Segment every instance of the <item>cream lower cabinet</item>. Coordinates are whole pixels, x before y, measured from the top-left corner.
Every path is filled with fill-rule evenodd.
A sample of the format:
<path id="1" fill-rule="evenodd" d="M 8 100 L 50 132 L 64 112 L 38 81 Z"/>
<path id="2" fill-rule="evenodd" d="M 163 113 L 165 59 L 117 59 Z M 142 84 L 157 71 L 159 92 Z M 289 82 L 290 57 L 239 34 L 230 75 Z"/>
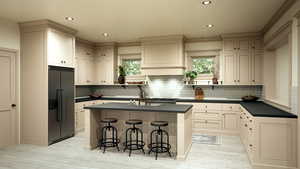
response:
<path id="1" fill-rule="evenodd" d="M 297 140 L 297 119 L 289 118 L 282 118 L 260 117 L 254 117 L 243 108 L 240 114 L 240 133 L 241 139 L 244 145 L 251 163 L 254 169 L 280 169 L 284 168 L 289 169 L 296 168 L 297 146 L 296 142 Z"/>
<path id="2" fill-rule="evenodd" d="M 206 103 L 194 103 L 193 112 L 193 132 L 198 133 L 221 133 L 232 134 L 237 135 L 239 132 L 239 122 L 238 118 L 239 112 L 240 109 L 239 104 L 226 104 Z"/>

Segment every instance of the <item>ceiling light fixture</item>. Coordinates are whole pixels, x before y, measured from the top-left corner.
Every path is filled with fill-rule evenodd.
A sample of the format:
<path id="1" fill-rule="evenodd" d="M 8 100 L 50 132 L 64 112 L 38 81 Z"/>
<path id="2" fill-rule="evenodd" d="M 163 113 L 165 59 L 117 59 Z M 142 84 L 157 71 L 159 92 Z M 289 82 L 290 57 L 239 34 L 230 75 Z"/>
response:
<path id="1" fill-rule="evenodd" d="M 211 24 L 207 24 L 209 25 L 206 25 L 206 27 L 211 28 L 215 26 Z"/>
<path id="2" fill-rule="evenodd" d="M 73 21 L 75 19 L 72 17 L 65 17 L 65 19 L 69 21 Z"/>
<path id="3" fill-rule="evenodd" d="M 212 3 L 212 1 L 208 0 L 204 0 L 206 1 L 202 1 L 203 6 L 204 5 L 208 5 Z"/>
<path id="4" fill-rule="evenodd" d="M 104 37 L 108 37 L 110 35 L 108 33 L 104 33 L 102 34 Z"/>

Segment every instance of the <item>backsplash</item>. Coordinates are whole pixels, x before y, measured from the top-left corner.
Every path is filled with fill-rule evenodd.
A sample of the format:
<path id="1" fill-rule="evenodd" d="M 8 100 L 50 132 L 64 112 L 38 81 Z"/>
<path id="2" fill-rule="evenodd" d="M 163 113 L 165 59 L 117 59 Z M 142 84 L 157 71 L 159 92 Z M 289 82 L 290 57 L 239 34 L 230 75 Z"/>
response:
<path id="1" fill-rule="evenodd" d="M 148 81 L 148 85 L 143 87 L 147 93 L 147 97 L 164 98 L 169 98 L 190 97 L 194 97 L 194 90 L 192 86 L 183 85 L 181 77 L 171 76 L 169 77 L 150 77 Z M 205 98 L 218 98 L 239 99 L 246 95 L 254 95 L 261 98 L 262 96 L 262 86 L 217 86 L 213 87 L 209 86 L 202 86 L 205 96 Z M 85 87 L 77 87 L 76 94 L 77 97 L 81 96 L 85 96 L 93 93 L 97 93 L 102 94 L 106 96 L 139 96 L 139 91 L 138 87 L 134 86 L 128 86 L 124 88 L 120 86 L 90 86 L 89 90 Z"/>

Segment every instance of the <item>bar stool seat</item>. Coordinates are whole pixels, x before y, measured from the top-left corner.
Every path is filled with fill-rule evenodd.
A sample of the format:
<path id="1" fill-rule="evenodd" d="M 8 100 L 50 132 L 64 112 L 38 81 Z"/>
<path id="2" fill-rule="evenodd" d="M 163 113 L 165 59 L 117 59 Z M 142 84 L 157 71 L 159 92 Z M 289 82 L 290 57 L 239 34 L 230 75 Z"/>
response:
<path id="1" fill-rule="evenodd" d="M 130 119 L 125 122 L 125 123 L 129 125 L 138 125 L 143 124 L 143 121 L 138 119 Z"/>
<path id="2" fill-rule="evenodd" d="M 157 127 L 161 127 L 168 126 L 168 122 L 166 121 L 155 121 L 151 122 L 151 125 Z"/>
<path id="3" fill-rule="evenodd" d="M 116 123 L 118 120 L 119 119 L 113 118 L 105 118 L 100 121 L 103 123 Z"/>

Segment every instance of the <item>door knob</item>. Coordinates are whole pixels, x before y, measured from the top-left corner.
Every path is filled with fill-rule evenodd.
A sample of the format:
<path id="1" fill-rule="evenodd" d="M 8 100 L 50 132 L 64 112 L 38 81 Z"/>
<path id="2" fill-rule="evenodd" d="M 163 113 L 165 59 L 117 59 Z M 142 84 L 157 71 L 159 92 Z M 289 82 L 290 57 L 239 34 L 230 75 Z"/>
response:
<path id="1" fill-rule="evenodd" d="M 16 104 L 12 104 L 11 107 L 16 107 Z"/>

